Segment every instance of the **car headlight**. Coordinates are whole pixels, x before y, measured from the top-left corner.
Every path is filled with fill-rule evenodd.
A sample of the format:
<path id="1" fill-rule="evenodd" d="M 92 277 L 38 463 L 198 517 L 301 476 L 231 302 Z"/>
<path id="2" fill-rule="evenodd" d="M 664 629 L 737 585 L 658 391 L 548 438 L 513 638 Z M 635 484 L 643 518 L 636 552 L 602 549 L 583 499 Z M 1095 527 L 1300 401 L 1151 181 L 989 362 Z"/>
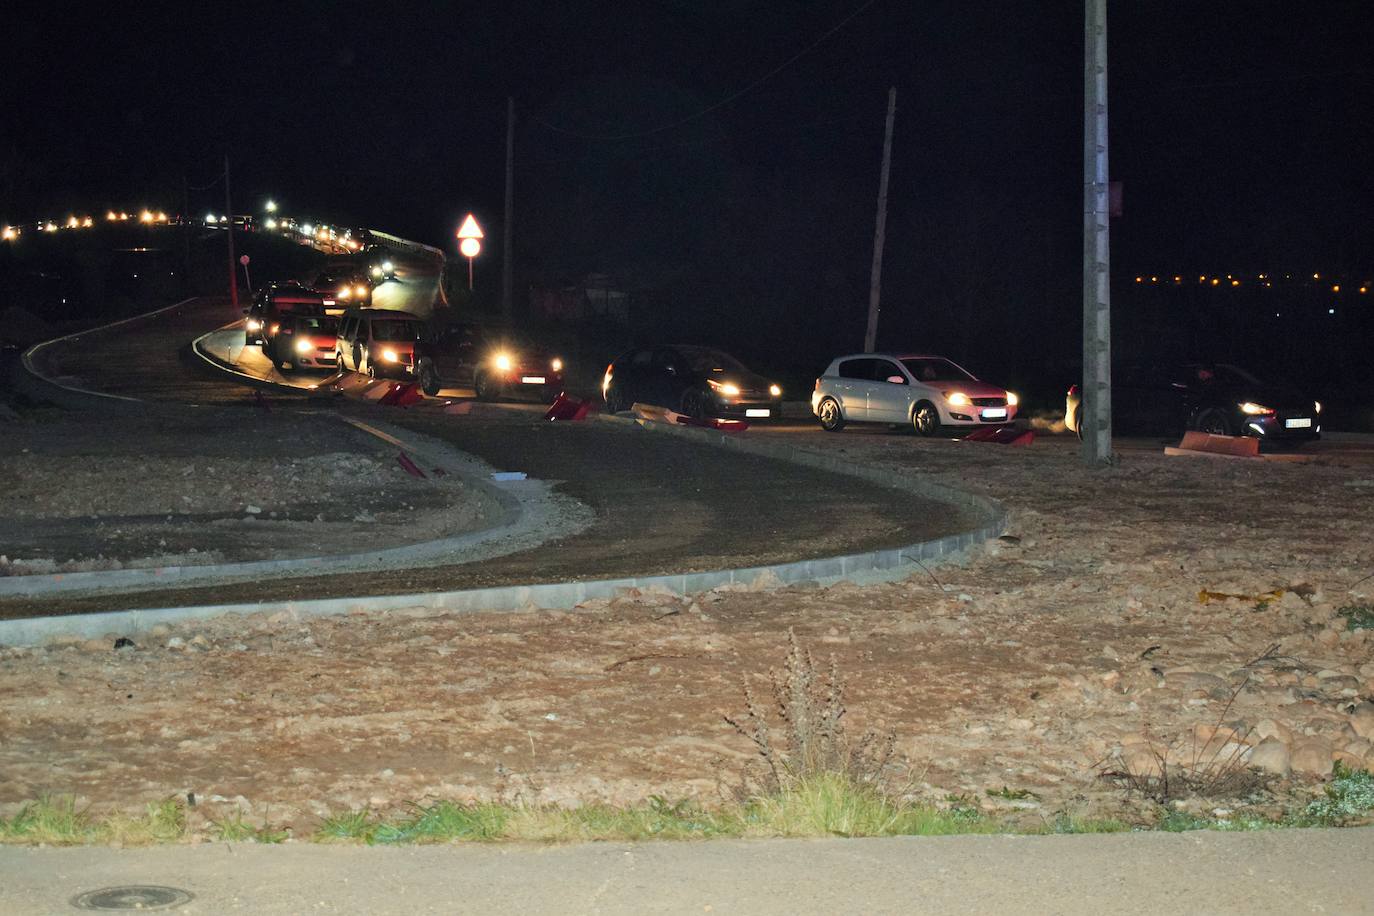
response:
<path id="1" fill-rule="evenodd" d="M 511 370 L 513 366 L 513 362 L 510 356 L 505 353 L 498 353 L 493 358 L 493 363 L 498 370 L 503 372 L 507 372 Z"/>
<path id="2" fill-rule="evenodd" d="M 312 342 L 307 339 L 297 339 L 294 345 L 294 348 L 298 353 L 303 354 L 308 353 L 313 347 Z"/>
<path id="3" fill-rule="evenodd" d="M 732 383 L 726 382 L 720 382 L 712 379 L 708 379 L 708 384 L 718 393 L 726 397 L 735 397 L 740 394 L 740 390 L 738 386 Z"/>
<path id="4" fill-rule="evenodd" d="M 946 399 L 951 406 L 961 407 L 970 405 L 970 399 L 963 392 L 951 392 L 946 394 Z"/>
<path id="5" fill-rule="evenodd" d="M 382 357 L 384 361 L 395 363 L 399 361 L 399 357 L 395 350 L 388 348 L 382 349 Z"/>
<path id="6" fill-rule="evenodd" d="M 246 321 L 246 329 L 251 332 L 259 331 L 262 327 L 262 322 L 256 319 L 251 319 L 251 318 Z"/>
<path id="7" fill-rule="evenodd" d="M 349 287 L 344 287 L 339 290 L 338 294 L 338 298 L 343 299 L 348 299 L 351 295 L 351 291 Z"/>
<path id="8" fill-rule="evenodd" d="M 1314 401 L 1314 411 L 1319 415 L 1322 411 L 1322 404 L 1318 401 Z"/>
<path id="9" fill-rule="evenodd" d="M 563 361 L 559 358 L 556 357 L 551 360 L 550 365 L 551 370 L 555 372 L 561 372 L 564 366 Z"/>
<path id="10" fill-rule="evenodd" d="M 380 277 L 382 274 L 382 268 L 379 266 L 373 266 L 370 271 L 371 275 L 375 277 Z"/>
<path id="11" fill-rule="evenodd" d="M 391 261 L 385 261 L 382 266 L 383 271 L 389 273 L 395 270 L 394 265 Z"/>
<path id="12" fill-rule="evenodd" d="M 369 293 L 368 288 L 364 285 L 358 285 L 355 289 L 356 294 L 360 297 L 364 297 Z"/>
<path id="13" fill-rule="evenodd" d="M 1248 415 L 1268 415 L 1276 412 L 1271 408 L 1267 407 L 1251 402 L 1245 402 L 1238 405 L 1242 412 Z"/>
<path id="14" fill-rule="evenodd" d="M 1017 406 L 1019 402 L 1018 396 L 1013 392 L 1008 391 L 1006 394 L 1007 406 Z"/>
<path id="15" fill-rule="evenodd" d="M 780 386 L 776 384 L 771 384 L 769 388 L 769 394 L 773 397 L 780 397 L 782 394 L 782 390 Z"/>

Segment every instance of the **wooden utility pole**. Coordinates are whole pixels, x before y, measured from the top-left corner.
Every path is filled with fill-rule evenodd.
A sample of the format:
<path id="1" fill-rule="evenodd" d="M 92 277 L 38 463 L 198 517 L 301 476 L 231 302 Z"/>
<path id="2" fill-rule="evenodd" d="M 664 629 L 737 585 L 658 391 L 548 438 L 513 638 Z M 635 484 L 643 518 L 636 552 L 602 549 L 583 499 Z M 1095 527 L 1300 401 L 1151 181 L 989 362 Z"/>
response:
<path id="1" fill-rule="evenodd" d="M 513 224 L 513 155 L 515 112 L 515 103 L 513 97 L 508 97 L 508 116 L 505 166 L 506 170 L 503 235 L 502 299 L 502 311 L 506 322 L 513 322 L 513 302 L 512 298 L 513 268 L 512 234 Z"/>
<path id="2" fill-rule="evenodd" d="M 224 183 L 225 187 L 225 218 L 228 224 L 226 226 L 231 303 L 235 313 L 239 312 L 239 304 L 237 282 L 237 264 L 235 256 L 233 237 L 234 225 L 230 191 L 229 157 L 226 152 L 225 159 Z"/>
<path id="3" fill-rule="evenodd" d="M 1084 211 L 1083 336 L 1084 372 L 1080 424 L 1082 432 L 1082 461 L 1091 467 L 1112 463 L 1110 308 L 1109 190 L 1108 151 L 1107 0 L 1086 0 L 1085 52 Z"/>
<path id="4" fill-rule="evenodd" d="M 864 348 L 864 352 L 874 352 L 879 314 L 881 283 L 881 272 L 884 243 L 891 146 L 895 112 L 896 88 L 892 87 L 889 92 L 876 221 L 874 248 L 871 272 L 869 309 Z"/>

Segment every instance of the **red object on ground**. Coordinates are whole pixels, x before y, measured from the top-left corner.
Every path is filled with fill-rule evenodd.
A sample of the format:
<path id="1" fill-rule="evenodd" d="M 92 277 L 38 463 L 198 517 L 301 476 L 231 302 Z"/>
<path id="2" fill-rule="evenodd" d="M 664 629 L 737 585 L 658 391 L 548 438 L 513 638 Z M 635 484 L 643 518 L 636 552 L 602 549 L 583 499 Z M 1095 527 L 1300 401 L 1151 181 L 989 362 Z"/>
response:
<path id="1" fill-rule="evenodd" d="M 378 404 L 406 407 L 423 399 L 423 395 L 418 390 L 414 383 L 394 383 L 387 392 L 378 399 Z"/>
<path id="2" fill-rule="evenodd" d="M 400 452 L 397 457 L 398 462 L 404 470 L 412 476 L 423 479 L 427 476 L 423 470 L 404 452 Z"/>
<path id="3" fill-rule="evenodd" d="M 714 418 L 698 419 L 679 414 L 672 414 L 678 424 L 708 428 L 726 432 L 741 432 L 748 429 L 750 425 L 745 421 L 732 419 Z"/>
<path id="4" fill-rule="evenodd" d="M 1002 426 L 998 427 L 985 427 L 972 431 L 964 437 L 965 441 L 992 442 L 998 444 L 1018 446 L 1028 446 L 1034 441 L 1035 435 L 1032 430 L 1024 430 L 1011 426 Z"/>
<path id="5" fill-rule="evenodd" d="M 1174 451 L 1201 452 L 1232 457 L 1259 458 L 1259 440 L 1252 437 L 1237 437 L 1213 434 L 1196 431 L 1186 431 L 1179 445 Z"/>
<path id="6" fill-rule="evenodd" d="M 582 400 L 570 397 L 562 392 L 550 406 L 544 417 L 545 420 L 554 421 L 558 420 L 571 421 L 580 421 L 585 419 L 592 407 L 592 402 L 588 400 Z"/>

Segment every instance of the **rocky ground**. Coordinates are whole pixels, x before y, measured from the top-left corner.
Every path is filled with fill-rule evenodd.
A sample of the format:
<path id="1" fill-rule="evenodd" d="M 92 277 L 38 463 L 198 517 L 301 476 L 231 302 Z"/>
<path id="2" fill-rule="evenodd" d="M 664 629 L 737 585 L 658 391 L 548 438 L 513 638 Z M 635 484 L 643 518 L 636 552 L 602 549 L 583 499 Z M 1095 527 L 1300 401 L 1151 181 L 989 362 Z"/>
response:
<path id="1" fill-rule="evenodd" d="M 37 410 L 0 420 L 0 515 L 0 576 L 151 566 L 189 565 L 347 553 L 380 545 L 411 543 L 489 526 L 500 511 L 489 498 L 455 478 L 422 480 L 409 475 L 397 460 L 397 450 L 329 415 L 207 410 L 178 414 L 174 423 L 154 412 L 143 416 L 71 414 Z"/>
<path id="2" fill-rule="evenodd" d="M 800 448 L 842 449 L 856 460 L 901 469 L 999 498 L 1012 510 L 1008 535 L 959 566 L 931 568 L 890 584 L 711 592 L 691 597 L 631 593 L 574 610 L 461 616 L 421 612 L 302 621 L 288 615 L 231 618 L 159 632 L 119 650 L 108 640 L 0 651 L 0 813 L 45 793 L 74 793 L 99 809 L 140 807 L 151 800 L 194 792 L 200 816 L 218 817 L 238 806 L 255 819 L 307 830 L 323 812 L 359 806 L 388 811 L 413 800 L 520 797 L 561 803 L 691 796 L 713 802 L 751 758 L 750 745 L 723 718 L 744 712 L 743 683 L 765 694 L 765 674 L 782 663 L 790 630 L 822 663 L 833 657 L 844 679 L 851 734 L 872 727 L 894 732 L 908 791 L 943 805 L 952 797 L 1031 823 L 1065 813 L 1150 819 L 1154 803 L 1123 786 L 1160 774 L 1193 780 L 1199 810 L 1230 811 L 1241 805 L 1272 813 L 1316 791 L 1335 763 L 1374 767 L 1374 643 L 1366 630 L 1349 630 L 1337 611 L 1374 602 L 1374 480 L 1367 465 L 1347 466 L 1337 457 L 1302 464 L 1171 458 L 1153 450 L 1131 451 L 1112 469 L 1084 471 L 1071 441 L 1045 437 L 1026 449 L 885 435 L 783 433 Z"/>

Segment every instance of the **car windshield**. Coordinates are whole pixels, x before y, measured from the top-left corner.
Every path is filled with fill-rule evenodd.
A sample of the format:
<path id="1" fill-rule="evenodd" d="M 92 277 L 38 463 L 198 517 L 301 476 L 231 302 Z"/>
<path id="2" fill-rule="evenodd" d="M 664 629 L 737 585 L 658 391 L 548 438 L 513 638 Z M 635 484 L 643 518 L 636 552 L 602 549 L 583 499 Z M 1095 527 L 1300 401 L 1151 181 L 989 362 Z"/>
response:
<path id="1" fill-rule="evenodd" d="M 404 320 L 390 319 L 374 319 L 372 323 L 372 334 L 374 339 L 382 341 L 413 341 L 418 339 L 419 326 L 417 322 Z"/>
<path id="2" fill-rule="evenodd" d="M 724 373 L 748 373 L 747 368 L 731 355 L 718 350 L 702 347 L 680 347 L 676 348 L 693 371 L 701 374 Z"/>
<path id="3" fill-rule="evenodd" d="M 905 358 L 900 361 L 916 380 L 923 382 L 934 381 L 976 381 L 974 377 L 967 372 L 951 362 L 941 358 Z"/>
<path id="4" fill-rule="evenodd" d="M 297 328 L 304 333 L 331 334 L 336 334 L 338 324 L 337 319 L 330 317 L 316 317 L 312 316 L 297 319 Z"/>

